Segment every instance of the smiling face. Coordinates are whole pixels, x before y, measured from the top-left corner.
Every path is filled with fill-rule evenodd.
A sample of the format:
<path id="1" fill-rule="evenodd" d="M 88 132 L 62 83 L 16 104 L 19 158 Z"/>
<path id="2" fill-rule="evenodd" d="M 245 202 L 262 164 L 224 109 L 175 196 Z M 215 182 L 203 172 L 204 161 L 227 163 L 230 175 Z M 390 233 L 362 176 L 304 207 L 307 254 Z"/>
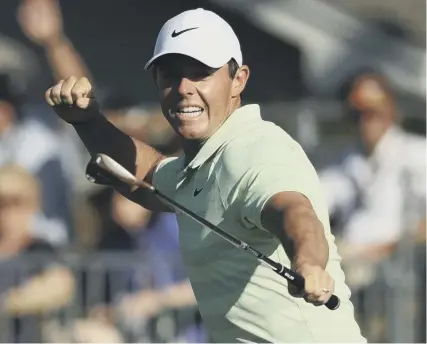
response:
<path id="1" fill-rule="evenodd" d="M 234 78 L 230 76 L 229 66 L 227 64 L 218 69 L 213 69 L 187 56 L 172 54 L 159 58 L 155 65 L 155 76 L 163 114 L 177 134 L 186 140 L 202 142 L 209 138 L 221 125 L 234 110 L 240 106 L 240 95 L 244 88 L 249 75 L 249 69 L 245 66 L 241 67 Z"/>

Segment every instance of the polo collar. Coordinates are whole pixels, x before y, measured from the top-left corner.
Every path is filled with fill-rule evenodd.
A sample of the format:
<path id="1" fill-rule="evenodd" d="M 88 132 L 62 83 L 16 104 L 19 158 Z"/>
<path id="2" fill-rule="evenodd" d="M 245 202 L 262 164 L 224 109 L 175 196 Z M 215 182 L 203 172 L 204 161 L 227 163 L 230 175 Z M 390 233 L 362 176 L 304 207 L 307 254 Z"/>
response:
<path id="1" fill-rule="evenodd" d="M 226 120 L 204 144 L 192 161 L 188 164 L 187 168 L 196 169 L 203 164 L 216 153 L 219 149 L 236 136 L 250 124 L 261 120 L 261 114 L 259 105 L 255 104 L 250 104 L 239 108 L 232 113 Z"/>

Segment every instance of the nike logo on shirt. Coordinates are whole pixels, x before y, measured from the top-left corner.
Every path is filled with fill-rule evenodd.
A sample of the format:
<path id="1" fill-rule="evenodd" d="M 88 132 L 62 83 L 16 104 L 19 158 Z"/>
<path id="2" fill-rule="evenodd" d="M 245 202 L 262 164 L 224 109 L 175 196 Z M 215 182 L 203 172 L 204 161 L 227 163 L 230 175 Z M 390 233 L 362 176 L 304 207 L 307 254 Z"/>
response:
<path id="1" fill-rule="evenodd" d="M 194 197 L 196 197 L 203 189 L 203 187 L 199 189 L 196 188 L 194 192 Z"/>

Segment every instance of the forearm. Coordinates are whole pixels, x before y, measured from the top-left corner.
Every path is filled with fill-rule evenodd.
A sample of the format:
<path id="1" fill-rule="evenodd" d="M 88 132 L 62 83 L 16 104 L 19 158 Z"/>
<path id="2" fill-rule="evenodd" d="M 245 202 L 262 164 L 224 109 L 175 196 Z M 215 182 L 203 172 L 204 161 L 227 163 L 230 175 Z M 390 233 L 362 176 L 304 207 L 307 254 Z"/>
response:
<path id="1" fill-rule="evenodd" d="M 72 76 L 79 77 L 87 77 L 91 80 L 90 73 L 83 60 L 69 40 L 65 37 L 61 37 L 48 43 L 45 47 L 45 53 L 54 78 L 58 81 Z"/>
<path id="2" fill-rule="evenodd" d="M 60 267 L 54 267 L 45 273 L 30 280 L 22 286 L 16 288 L 7 293 L 3 302 L 3 311 L 7 314 L 32 314 L 60 308 L 69 302 L 73 295 L 75 285 L 74 280 L 71 274 L 67 269 Z"/>
<path id="3" fill-rule="evenodd" d="M 306 196 L 299 192 L 291 191 L 284 191 L 276 194 L 270 198 L 264 206 L 261 215 L 261 221 L 264 227 L 281 239 L 292 264 L 291 268 L 300 274 L 304 280 L 304 287 L 300 290 L 290 283 L 289 288 L 291 293 L 295 292 L 303 296 L 306 301 L 317 305 L 324 304 L 330 297 L 334 291 L 334 280 L 325 269 L 329 258 L 329 248 L 322 223 L 320 222 L 310 201 Z"/>
<path id="4" fill-rule="evenodd" d="M 164 157 L 161 154 L 151 147 L 140 141 L 136 140 L 125 134 L 113 125 L 103 116 L 99 114 L 87 122 L 73 124 L 76 131 L 82 141 L 92 156 L 101 153 L 108 155 L 128 170 L 139 178 L 145 178 L 156 164 Z"/>
<path id="5" fill-rule="evenodd" d="M 96 100 L 93 95 L 93 88 L 89 80 L 85 77 L 79 79 L 71 77 L 63 82 L 59 82 L 45 92 L 45 97 L 48 104 L 53 107 L 60 118 L 73 125 L 78 135 L 93 158 L 101 153 L 110 157 L 139 179 L 144 179 L 150 184 L 154 172 L 159 163 L 164 157 L 154 149 L 142 142 L 132 138 L 118 129 L 101 114 Z M 90 163 L 87 169 L 87 174 L 102 177 L 105 184 L 116 187 L 119 192 L 130 198 L 131 187 L 113 175 L 101 176 L 96 164 Z M 151 194 L 151 192 L 141 191 L 145 188 L 137 188 L 138 192 L 133 192 L 133 196 L 137 193 Z M 150 200 L 143 203 L 137 202 L 145 207 Z M 148 209 L 155 210 L 150 205 Z M 153 207 L 157 208 L 157 204 Z"/>
<path id="6" fill-rule="evenodd" d="M 133 174 L 139 179 L 144 179 L 151 184 L 154 171 L 157 165 L 164 157 L 152 147 L 123 133 L 103 117 L 100 113 L 98 116 L 94 116 L 89 122 L 77 123 L 73 125 L 80 138 L 92 156 L 101 153 L 108 155 Z M 132 192 L 130 186 L 124 186 L 120 187 L 116 187 L 118 191 L 128 198 L 150 210 L 159 211 L 172 211 L 162 203 L 150 192 L 143 188 L 139 188 Z"/>
<path id="7" fill-rule="evenodd" d="M 301 194 L 296 192 L 282 192 L 273 196 L 265 205 L 262 214 L 262 222 L 265 228 L 282 240 L 285 246 L 292 245 L 293 251 L 293 265 L 297 268 L 304 264 L 308 264 L 325 268 L 329 254 L 329 247 L 325 235 L 324 229 L 322 224 L 318 218 L 309 200 Z"/>
<path id="8" fill-rule="evenodd" d="M 329 255 L 329 249 L 327 241 L 325 237 L 323 226 L 312 209 L 299 205 L 297 206 L 291 207 L 285 212 L 283 229 L 287 237 L 292 241 L 294 251 L 293 264 L 297 270 L 302 265 L 308 264 L 314 266 L 319 266 L 325 270 Z"/>
<path id="9" fill-rule="evenodd" d="M 179 284 L 173 285 L 162 291 L 161 291 L 159 296 L 164 307 L 167 308 L 178 308 L 182 307 L 193 306 L 197 304 L 193 290 L 190 283 L 186 281 Z"/>

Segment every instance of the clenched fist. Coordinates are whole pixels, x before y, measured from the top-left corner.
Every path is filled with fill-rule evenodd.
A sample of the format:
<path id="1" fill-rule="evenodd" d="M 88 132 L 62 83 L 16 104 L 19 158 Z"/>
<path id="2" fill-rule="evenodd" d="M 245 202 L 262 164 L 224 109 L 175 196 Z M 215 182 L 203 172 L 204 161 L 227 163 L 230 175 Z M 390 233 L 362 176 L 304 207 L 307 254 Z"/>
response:
<path id="1" fill-rule="evenodd" d="M 327 271 L 322 269 L 321 267 L 308 265 L 304 265 L 299 267 L 298 271 L 305 279 L 305 284 L 304 297 L 306 301 L 315 305 L 321 305 L 327 302 L 333 293 L 335 288 L 335 283 L 334 281 Z"/>
<path id="2" fill-rule="evenodd" d="M 294 269 L 304 278 L 305 282 L 304 290 L 298 290 L 292 285 L 289 286 L 289 291 L 293 296 L 298 297 L 303 297 L 305 301 L 314 305 L 319 306 L 325 304 L 330 298 L 333 295 L 335 287 L 335 282 L 332 278 L 327 271 L 318 266 L 315 266 L 307 264 L 304 264 Z"/>
<path id="3" fill-rule="evenodd" d="M 86 122 L 99 114 L 99 107 L 93 95 L 93 89 L 91 84 L 88 79 L 84 77 L 82 78 L 71 77 L 60 81 L 46 91 L 45 96 L 47 102 L 62 119 L 70 123 Z"/>

